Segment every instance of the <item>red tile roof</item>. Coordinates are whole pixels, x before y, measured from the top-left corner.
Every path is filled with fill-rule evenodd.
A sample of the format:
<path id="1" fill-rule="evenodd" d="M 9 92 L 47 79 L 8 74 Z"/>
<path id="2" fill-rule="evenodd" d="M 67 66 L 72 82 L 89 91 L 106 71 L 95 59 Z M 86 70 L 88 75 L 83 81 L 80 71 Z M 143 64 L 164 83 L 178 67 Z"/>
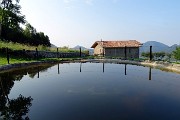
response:
<path id="1" fill-rule="evenodd" d="M 91 48 L 95 48 L 98 44 L 105 48 L 118 47 L 126 47 L 124 46 L 129 47 L 140 47 L 142 44 L 139 42 L 135 40 L 127 40 L 125 41 L 96 41 L 91 47 Z"/>

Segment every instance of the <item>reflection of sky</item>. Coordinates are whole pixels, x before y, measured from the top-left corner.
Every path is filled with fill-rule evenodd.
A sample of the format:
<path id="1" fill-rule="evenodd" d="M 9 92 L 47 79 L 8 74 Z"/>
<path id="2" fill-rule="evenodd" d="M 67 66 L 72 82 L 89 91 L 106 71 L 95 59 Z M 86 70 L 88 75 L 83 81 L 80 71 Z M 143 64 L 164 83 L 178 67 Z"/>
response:
<path id="1" fill-rule="evenodd" d="M 54 116 L 54 118 L 58 117 L 67 118 L 75 117 L 80 118 L 86 118 L 86 115 L 94 114 L 96 118 L 101 118 L 101 114 L 111 114 L 111 119 L 116 118 L 139 118 L 140 116 L 143 118 L 149 118 L 146 116 L 152 115 L 151 119 L 161 115 L 162 115 L 168 118 L 173 113 L 174 116 L 178 114 L 176 110 L 180 108 L 180 94 L 177 92 L 180 91 L 180 75 L 178 74 L 167 72 L 163 72 L 156 69 L 152 69 L 152 80 L 149 80 L 149 68 L 140 66 L 131 65 L 127 65 L 127 75 L 125 75 L 125 65 L 121 64 L 111 64 L 105 63 L 104 67 L 106 67 L 103 74 L 103 63 L 88 63 L 82 64 L 80 73 L 80 63 L 72 63 L 70 64 L 60 64 L 59 66 L 60 74 L 58 74 L 58 66 L 54 66 L 50 68 L 47 72 L 40 72 L 40 77 L 38 80 L 37 76 L 33 79 L 27 76 L 23 77 L 21 81 L 15 83 L 15 84 L 11 91 L 10 97 L 18 96 L 20 94 L 31 96 L 34 99 L 32 105 L 30 112 L 32 117 L 39 116 L 43 117 L 44 114 L 50 116 L 55 112 L 57 115 Z M 67 117 L 66 114 L 71 114 L 71 116 Z M 43 115 L 42 115 L 38 112 L 41 111 Z M 80 114 L 83 113 L 84 117 Z M 42 109 L 42 107 L 47 109 Z M 128 115 L 132 115 L 131 117 Z"/>

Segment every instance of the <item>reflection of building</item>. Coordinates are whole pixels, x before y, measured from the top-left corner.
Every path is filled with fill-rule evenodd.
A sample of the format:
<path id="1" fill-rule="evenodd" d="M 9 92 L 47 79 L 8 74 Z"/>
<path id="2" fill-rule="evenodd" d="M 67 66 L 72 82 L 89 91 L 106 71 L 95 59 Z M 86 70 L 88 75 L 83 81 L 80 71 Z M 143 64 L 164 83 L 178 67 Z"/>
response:
<path id="1" fill-rule="evenodd" d="M 90 47 L 93 48 L 94 48 L 94 55 L 103 55 L 104 53 L 104 56 L 118 57 L 123 58 L 139 58 L 139 48 L 142 44 L 139 42 L 135 40 L 130 40 L 126 41 L 97 41 Z"/>

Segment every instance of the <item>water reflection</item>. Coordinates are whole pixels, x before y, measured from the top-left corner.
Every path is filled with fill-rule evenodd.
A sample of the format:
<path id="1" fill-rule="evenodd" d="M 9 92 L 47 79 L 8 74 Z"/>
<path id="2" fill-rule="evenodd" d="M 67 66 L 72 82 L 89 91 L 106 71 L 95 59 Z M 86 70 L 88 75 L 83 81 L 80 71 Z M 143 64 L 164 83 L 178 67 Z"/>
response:
<path id="1" fill-rule="evenodd" d="M 80 73 L 82 70 L 81 71 L 82 66 L 82 63 L 80 63 Z"/>
<path id="2" fill-rule="evenodd" d="M 151 80 L 151 67 L 149 67 L 149 80 Z"/>
<path id="3" fill-rule="evenodd" d="M 28 75 L 33 78 L 37 73 L 39 79 L 39 71 L 46 71 L 47 69 L 48 68 L 52 66 L 53 65 L 49 65 L 47 66 L 42 66 L 40 67 L 38 66 L 30 68 L 26 68 L 15 70 L 10 72 L 6 72 L 0 73 L 0 119 L 11 120 L 26 120 L 30 119 L 28 115 L 27 115 L 29 111 L 31 106 L 32 106 L 32 102 L 33 98 L 31 96 L 27 97 L 23 96 L 20 92 L 19 94 L 20 95 L 16 98 L 9 99 L 8 95 L 9 95 L 12 88 L 13 88 L 15 80 L 16 81 L 21 81 L 24 75 L 30 74 Z"/>
<path id="4" fill-rule="evenodd" d="M 32 105 L 31 102 L 33 99 L 32 100 L 31 96 L 27 97 L 24 97 L 24 96 L 20 94 L 16 99 L 9 99 L 8 95 L 14 84 L 14 82 L 15 78 L 11 76 L 12 77 L 0 76 L 0 92 L 1 90 L 0 95 L 0 114 L 1 112 L 0 117 L 1 119 L 5 119 L 12 120 L 10 119 L 17 120 L 26 120 L 30 118 L 26 115 L 29 111 L 30 106 Z M 9 79 L 10 78 L 12 79 Z"/>
<path id="5" fill-rule="evenodd" d="M 39 77 L 39 65 L 38 67 L 38 79 Z"/>
<path id="6" fill-rule="evenodd" d="M 104 72 L 104 61 L 103 63 L 103 74 Z"/>
<path id="7" fill-rule="evenodd" d="M 174 114 L 175 118 L 179 118 L 179 111 L 177 111 L 180 107 L 179 100 L 180 102 L 180 97 L 177 93 L 180 89 L 179 84 L 180 86 L 179 76 L 170 73 L 166 73 L 152 68 L 126 64 L 93 63 L 72 63 L 68 64 L 64 63 L 53 67 L 47 70 L 48 67 L 36 67 L 4 73 L 0 75 L 1 78 L 0 83 L 0 118 L 7 119 L 45 119 L 59 119 L 63 120 L 80 119 L 104 119 L 148 119 L 165 118 L 170 119 Z M 29 80 L 28 81 L 30 73 L 34 79 L 39 76 L 38 80 Z M 153 74 L 153 82 L 151 81 L 152 77 L 151 75 L 153 72 L 157 74 Z M 42 105 L 46 107 L 46 109 L 42 109 Z M 47 71 L 46 73 L 42 73 L 42 71 Z M 58 74 L 61 72 L 60 77 Z"/>
<path id="8" fill-rule="evenodd" d="M 125 75 L 127 75 L 127 70 L 126 72 L 127 69 L 126 65 L 127 67 L 127 64 L 125 64 Z"/>
<path id="9" fill-rule="evenodd" d="M 60 74 L 59 66 L 59 62 L 58 65 L 58 74 Z"/>
<path id="10" fill-rule="evenodd" d="M 152 75 L 152 69 L 153 68 L 149 67 L 149 79 L 150 81 L 152 79 L 151 75 L 152 77 L 151 73 Z M 127 75 L 127 64 L 124 64 L 124 74 Z M 102 66 L 102 71 L 104 74 L 105 70 L 105 63 L 103 61 Z M 82 72 L 82 61 L 80 64 L 80 72 Z M 58 65 L 58 75 L 59 73 L 59 63 Z"/>

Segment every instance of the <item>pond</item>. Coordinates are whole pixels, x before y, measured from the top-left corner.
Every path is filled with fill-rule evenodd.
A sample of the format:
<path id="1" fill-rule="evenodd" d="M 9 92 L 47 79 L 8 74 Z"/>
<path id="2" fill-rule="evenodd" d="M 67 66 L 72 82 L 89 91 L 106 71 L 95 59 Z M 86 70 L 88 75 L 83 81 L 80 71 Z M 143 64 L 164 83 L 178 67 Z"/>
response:
<path id="1" fill-rule="evenodd" d="M 36 66 L 25 69 L 20 69 L 2 73 L 0 73 L 0 112 L 1 116 L 0 119 L 6 118 L 11 119 L 51 120 L 117 120 L 124 119 L 128 120 L 135 119 L 142 120 L 140 119 L 150 120 L 180 119 L 180 74 L 173 73 L 147 67 L 126 64 L 98 63 L 65 63 L 61 64 L 44 66 Z"/>

